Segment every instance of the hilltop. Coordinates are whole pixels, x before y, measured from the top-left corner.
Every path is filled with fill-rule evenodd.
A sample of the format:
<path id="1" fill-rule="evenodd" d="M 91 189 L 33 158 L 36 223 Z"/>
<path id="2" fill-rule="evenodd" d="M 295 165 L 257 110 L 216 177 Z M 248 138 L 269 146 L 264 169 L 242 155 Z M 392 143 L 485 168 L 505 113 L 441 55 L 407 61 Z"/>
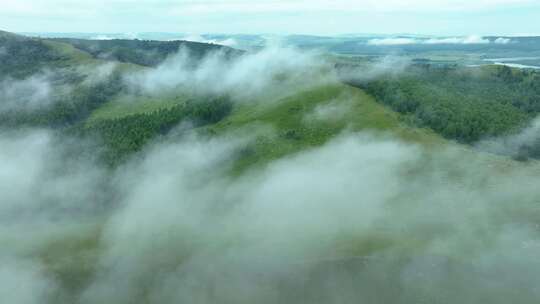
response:
<path id="1" fill-rule="evenodd" d="M 201 89 L 211 91 L 219 82 L 207 83 L 211 87 L 194 89 L 187 85 L 152 93 L 141 92 L 125 82 L 126 77 L 133 74 L 144 75 L 179 63 L 166 62 L 181 52 L 186 52 L 183 69 L 191 69 L 194 78 L 199 72 L 199 65 L 215 54 L 219 54 L 219 64 L 234 63 L 249 54 L 219 45 L 184 41 L 110 40 L 93 40 L 66 38 L 32 38 L 4 32 L 0 35 L 0 44 L 5 54 L 0 59 L 9 63 L 2 66 L 7 76 L 21 79 L 46 70 L 55 92 L 53 106 L 31 111 L 11 110 L 0 114 L 4 126 L 48 126 L 66 129 L 81 135 L 101 138 L 106 147 L 105 159 L 111 164 L 117 164 L 133 153 L 142 150 L 147 143 L 166 134 L 183 121 L 192 121 L 199 132 L 222 134 L 263 124 L 275 131 L 274 136 L 262 135 L 255 146 L 249 148 L 240 162 L 240 167 L 271 160 L 306 148 L 323 144 L 345 130 L 361 130 L 386 131 L 416 142 L 445 142 L 441 137 L 467 144 L 473 143 L 481 138 L 508 135 L 525 127 L 538 112 L 535 100 L 540 94 L 536 85 L 537 73 L 508 68 L 503 66 L 470 68 L 431 65 L 421 62 L 410 66 L 400 74 L 383 74 L 360 81 L 355 79 L 380 64 L 376 60 L 351 57 L 327 57 L 328 63 L 336 62 L 337 71 L 342 75 L 342 82 L 333 84 L 303 82 L 303 89 L 278 89 L 286 86 L 287 80 L 278 80 L 284 75 L 273 75 L 276 89 L 266 91 L 246 102 L 224 92 L 200 93 Z M 316 120 L 305 118 L 326 107 L 338 109 L 331 120 Z M 317 77 L 327 74 L 328 70 L 316 71 Z M 312 40 L 313 37 L 296 36 L 291 38 Z M 99 80 L 87 81 L 95 78 L 98 70 L 101 75 Z M 466 98 L 461 97 L 464 91 L 468 92 Z M 229 73 L 226 69 L 215 73 Z"/>
<path id="2" fill-rule="evenodd" d="M 122 79 L 132 73 L 140 73 L 155 68 L 180 50 L 187 50 L 189 54 L 189 65 L 196 69 L 199 61 L 211 54 L 219 52 L 221 61 L 227 62 L 243 56 L 244 52 L 213 44 L 178 41 L 110 40 L 56 39 L 30 38 L 6 33 L 6 38 L 0 45 L 8 48 L 12 72 L 7 74 L 19 78 L 44 69 L 55 72 L 54 91 L 65 85 L 70 85 L 70 92 L 59 95 L 51 107 L 36 110 L 32 112 L 13 110 L 0 114 L 4 125 L 14 127 L 19 125 L 60 127 L 85 136 L 98 136 L 108 148 L 105 158 L 110 164 L 117 164 L 134 152 L 140 151 L 148 141 L 164 135 L 183 120 L 194 121 L 200 132 L 218 135 L 263 124 L 275 130 L 277 135 L 264 134 L 256 146 L 245 148 L 249 151 L 239 164 L 239 168 L 258 163 L 263 163 L 306 148 L 323 144 L 346 129 L 355 130 L 363 129 L 395 132 L 420 142 L 431 142 L 435 135 L 425 130 L 411 130 L 400 121 L 399 115 L 379 104 L 360 89 L 343 84 L 313 84 L 299 90 L 282 90 L 281 94 L 265 96 L 250 102 L 239 102 L 233 97 L 219 93 L 200 94 L 186 87 L 149 94 L 130 91 Z M 349 113 L 342 117 L 339 108 L 335 118 L 309 120 L 308 116 L 325 107 L 344 107 Z M 111 63 L 115 64 L 102 79 L 89 83 L 93 69 L 106 66 Z M 333 104 L 332 100 L 342 100 L 343 104 Z M 40 53 L 40 56 L 30 56 L 27 52 Z M 31 58 L 32 62 L 25 62 L 26 58 Z M 26 52 L 18 52 L 24 48 Z"/>

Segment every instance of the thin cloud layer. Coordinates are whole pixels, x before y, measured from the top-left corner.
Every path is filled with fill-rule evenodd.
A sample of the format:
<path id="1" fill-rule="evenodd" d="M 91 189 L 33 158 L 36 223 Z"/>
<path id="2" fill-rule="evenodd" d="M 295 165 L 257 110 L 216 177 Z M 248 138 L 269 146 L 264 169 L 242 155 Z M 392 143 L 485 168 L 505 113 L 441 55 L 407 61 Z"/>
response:
<path id="1" fill-rule="evenodd" d="M 78 219 L 64 218 L 65 209 L 50 209 L 42 196 L 22 198 L 19 202 L 38 206 L 61 217 L 63 221 L 50 221 L 38 230 L 30 230 L 20 239 L 15 251 L 4 252 L 6 265 L 0 268 L 0 280 L 7 280 L 3 287 L 11 287 L 14 277 L 23 289 L 0 288 L 0 292 L 24 303 L 59 303 L 57 299 L 78 299 L 76 303 L 173 303 L 194 301 L 208 303 L 256 300 L 259 304 L 296 301 L 312 303 L 311 299 L 321 299 L 325 302 L 382 299 L 386 303 L 416 303 L 427 296 L 450 302 L 457 300 L 466 303 L 482 297 L 493 303 L 504 303 L 516 297 L 515 290 L 520 290 L 519 299 L 527 303 L 537 298 L 540 266 L 537 257 L 540 252 L 534 204 L 538 196 L 537 166 L 518 167 L 500 172 L 496 167 L 486 166 L 486 160 L 460 150 L 444 149 L 432 154 L 388 136 L 361 133 L 344 135 L 322 146 L 270 163 L 267 167 L 235 177 L 228 175 L 227 168 L 244 141 L 221 138 L 209 139 L 193 137 L 173 139 L 148 149 L 143 157 L 120 168 L 108 182 L 114 202 L 104 213 L 83 211 Z M 39 241 L 49 244 L 60 238 L 86 239 L 96 233 L 83 228 L 84 221 L 102 222 L 96 247 L 77 257 L 83 262 L 71 263 L 52 254 L 46 258 L 55 267 L 75 267 L 67 274 L 51 275 L 51 266 L 34 257 L 40 250 L 35 241 L 26 243 L 25 238 L 37 238 L 46 229 L 53 235 Z M 62 182 L 53 191 L 102 193 L 101 175 L 88 174 L 87 179 L 95 182 L 81 184 L 62 178 L 62 171 L 54 171 Z M 41 174 L 26 175 L 24 170 L 1 182 L 6 185 L 22 179 L 30 186 L 25 192 L 33 193 L 44 179 Z M 30 133 L 22 138 L 28 144 L 60 153 L 66 147 Z M 22 229 L 42 217 L 37 210 L 27 216 L 0 220 L 1 228 L 12 227 L 14 222 Z M 7 162 L 18 164 L 40 162 L 41 154 L 29 153 L 23 158 L 7 154 L 2 156 L 2 166 Z M 91 275 L 85 279 L 79 278 L 81 263 L 93 263 Z M 82 196 L 72 202 L 84 205 L 94 203 L 100 198 Z M 76 279 L 86 283 L 74 291 L 66 288 L 66 284 Z M 13 229 L 1 229 L 0 240 L 5 244 Z M 65 164 L 65 159 L 48 159 L 47 166 Z M 59 201 L 71 201 L 74 197 L 63 194 Z M 79 249 L 67 246 L 62 252 Z M 77 174 L 87 175 L 83 166 Z M 94 262 L 84 258 L 96 255 Z M 3 135 L 2 141 L 13 141 Z"/>
<path id="2" fill-rule="evenodd" d="M 16 110 L 31 111 L 49 106 L 53 101 L 53 86 L 49 77 L 49 75 L 43 74 L 35 75 L 22 80 L 5 79 L 0 82 L 0 113 L 7 111 Z"/>
<path id="3" fill-rule="evenodd" d="M 128 76 L 126 80 L 132 89 L 152 94 L 170 90 L 187 89 L 197 93 L 231 94 L 240 99 L 271 93 L 284 94 L 292 89 L 297 90 L 299 87 L 317 85 L 328 80 L 329 76 L 319 71 L 327 67 L 325 60 L 316 53 L 301 52 L 293 48 L 287 48 L 276 45 L 271 45 L 261 50 L 251 53 L 247 53 L 235 58 L 229 58 L 226 52 L 219 51 L 211 54 L 200 60 L 196 58 L 186 49 L 182 49 L 176 54 L 172 56 L 155 69 L 141 72 Z"/>
<path id="4" fill-rule="evenodd" d="M 420 44 L 430 45 L 449 44 L 488 44 L 492 43 L 501 44 L 507 44 L 511 42 L 511 40 L 507 38 L 498 38 L 492 41 L 486 38 L 480 36 L 472 35 L 474 36 L 459 37 L 437 38 L 422 39 L 418 38 L 393 38 L 371 39 L 368 41 L 368 45 L 383 46 L 405 45 Z"/>
<path id="5" fill-rule="evenodd" d="M 188 41 L 205 43 L 216 44 L 224 45 L 226 46 L 233 47 L 237 46 L 238 42 L 233 38 L 229 38 L 220 40 L 216 39 L 207 39 L 200 35 L 193 34 L 191 35 L 184 36 L 181 38 L 177 40 L 184 40 Z"/>
<path id="6" fill-rule="evenodd" d="M 508 44 L 512 42 L 512 40 L 508 38 L 506 38 L 500 37 L 502 38 L 497 38 L 494 42 L 494 43 L 499 44 Z"/>

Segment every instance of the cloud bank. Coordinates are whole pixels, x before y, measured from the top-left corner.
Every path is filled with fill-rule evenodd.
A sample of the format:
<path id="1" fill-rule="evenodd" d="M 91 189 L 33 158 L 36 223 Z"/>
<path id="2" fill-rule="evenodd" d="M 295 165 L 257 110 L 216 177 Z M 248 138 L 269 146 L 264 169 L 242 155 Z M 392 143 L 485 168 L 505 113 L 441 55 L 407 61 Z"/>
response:
<path id="1" fill-rule="evenodd" d="M 53 86 L 47 74 L 40 74 L 38 75 L 34 75 L 25 79 L 21 80 L 5 79 L 0 82 L 0 112 L 3 112 L 18 109 L 26 111 L 30 111 L 46 107 L 53 102 Z"/>
<path id="2" fill-rule="evenodd" d="M 238 42 L 233 38 L 229 38 L 220 40 L 216 39 L 207 39 L 200 35 L 193 34 L 191 35 L 184 36 L 181 38 L 177 40 L 183 40 L 195 42 L 207 43 L 214 44 L 218 44 L 226 46 L 233 47 L 237 46 Z"/>
<path id="3" fill-rule="evenodd" d="M 268 94 L 284 94 L 292 89 L 297 90 L 303 86 L 308 86 L 318 85 L 328 80 L 328 73 L 321 73 L 321 70 L 329 67 L 323 57 L 316 53 L 301 52 L 293 48 L 282 47 L 278 45 L 271 45 L 259 51 L 247 53 L 231 59 L 226 52 L 221 51 L 215 52 L 201 59 L 197 58 L 186 49 L 181 49 L 177 54 L 172 56 L 155 69 L 134 74 L 126 78 L 132 89 L 139 90 L 151 94 L 180 89 L 189 90 L 197 93 L 230 94 L 240 99 Z"/>
<path id="4" fill-rule="evenodd" d="M 408 45 L 419 44 L 432 45 L 455 44 L 471 45 L 472 44 L 488 44 L 492 43 L 499 44 L 507 44 L 511 42 L 511 40 L 507 38 L 498 38 L 492 41 L 486 38 L 480 36 L 472 35 L 474 36 L 459 37 L 437 38 L 422 39 L 418 38 L 392 38 L 372 39 L 367 42 L 368 45 L 381 46 Z"/>
<path id="5" fill-rule="evenodd" d="M 501 173 L 497 167 L 486 166 L 485 160 L 460 150 L 446 149 L 432 154 L 388 136 L 365 133 L 344 135 L 322 146 L 271 163 L 264 168 L 233 177 L 226 172 L 243 142 L 226 137 L 210 139 L 189 136 L 173 139 L 148 149 L 142 158 L 118 169 L 106 183 L 101 182 L 103 176 L 79 162 L 67 179 L 61 171 L 38 168 L 65 164 L 65 158 L 43 157 L 36 149 L 57 153 L 69 146 L 56 144 L 48 134 L 31 132 L 16 138 L 3 134 L 2 142 L 18 152 L 16 145 L 37 146 L 22 156 L 2 151 L 0 162 L 3 168 L 24 166 L 32 170 L 8 171 L 0 183 L 11 190 L 14 182 L 22 187 L 11 196 L 2 200 L 2 216 L 19 205 L 37 207 L 25 217 L 2 217 L 0 240 L 4 244 L 20 233 L 14 227 L 28 231 L 13 250 L 4 251 L 0 276 L 6 281 L 0 292 L 24 303 L 63 303 L 57 299 L 76 299 L 68 303 L 172 303 L 196 301 L 202 303 L 253 301 L 268 303 L 297 301 L 301 303 L 370 300 L 387 303 L 415 303 L 426 298 L 437 298 L 444 303 L 456 301 L 471 303 L 480 297 L 496 304 L 518 298 L 525 304 L 538 298 L 540 240 L 537 229 L 535 206 L 537 195 L 537 167 L 512 167 Z M 98 243 L 87 249 L 68 244 L 94 237 L 95 230 L 84 229 L 84 222 L 99 222 Z M 92 209 L 81 211 L 74 206 L 88 206 L 114 198 L 114 203 L 100 212 Z M 24 195 L 45 190 L 53 196 L 53 201 L 69 203 L 63 209 L 49 206 L 47 196 Z M 26 226 L 42 218 L 43 211 L 54 216 L 36 231 Z M 67 247 L 55 251 L 42 251 L 38 243 Z M 79 268 L 92 262 L 90 277 Z M 73 279 L 84 283 L 78 288 L 69 289 Z M 19 288 L 10 287 L 15 277 Z M 66 217 L 70 209 L 76 217 Z M 46 264 L 39 257 L 46 253 Z M 70 263 L 70 256 L 79 262 Z"/>

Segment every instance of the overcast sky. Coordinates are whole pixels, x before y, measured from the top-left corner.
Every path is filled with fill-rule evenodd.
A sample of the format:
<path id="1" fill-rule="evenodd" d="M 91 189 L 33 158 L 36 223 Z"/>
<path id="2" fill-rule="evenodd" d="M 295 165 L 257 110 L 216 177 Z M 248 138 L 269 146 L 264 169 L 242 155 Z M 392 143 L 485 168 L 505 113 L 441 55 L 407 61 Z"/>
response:
<path id="1" fill-rule="evenodd" d="M 195 33 L 264 33 L 287 34 L 293 33 L 314 34 L 379 33 L 406 33 L 448 35 L 517 35 L 540 34 L 540 0 L 330 0 L 123 0 L 0 0 L 0 29 L 16 32 L 101 32 L 105 33 L 168 32 Z"/>

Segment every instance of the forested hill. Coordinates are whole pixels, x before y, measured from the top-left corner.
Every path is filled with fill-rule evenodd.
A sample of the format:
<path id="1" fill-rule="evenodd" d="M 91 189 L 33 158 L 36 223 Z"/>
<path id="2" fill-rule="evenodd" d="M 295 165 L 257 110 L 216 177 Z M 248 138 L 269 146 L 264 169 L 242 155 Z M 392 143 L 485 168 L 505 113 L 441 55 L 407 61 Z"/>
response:
<path id="1" fill-rule="evenodd" d="M 177 40 L 173 41 L 131 40 L 114 39 L 112 40 L 92 40 L 64 38 L 62 39 L 51 39 L 54 41 L 68 43 L 79 49 L 89 53 L 96 58 L 112 60 L 146 66 L 156 66 L 162 62 L 169 56 L 177 52 L 182 48 L 188 51 L 195 58 L 202 58 L 211 52 L 221 51 L 230 56 L 238 56 L 243 52 L 241 51 L 220 45 Z"/>
<path id="2" fill-rule="evenodd" d="M 223 52 L 225 58 L 240 56 L 243 52 L 219 45 L 180 41 L 163 42 L 159 41 L 121 40 L 100 41 L 73 39 L 46 39 L 23 36 L 1 31 L 0 36 L 0 126 L 69 127 L 84 121 L 92 112 L 125 90 L 125 83 L 123 77 L 133 71 L 142 71 L 148 66 L 156 66 L 168 57 L 183 49 L 189 53 L 189 59 L 194 65 L 211 52 Z"/>
<path id="3" fill-rule="evenodd" d="M 73 39 L 48 39 L 28 37 L 7 32 L 0 30 L 0 78 L 6 77 L 23 78 L 45 69 L 74 66 L 82 64 L 84 60 L 92 59 L 114 61 L 145 66 L 156 66 L 169 56 L 176 53 L 181 49 L 188 51 L 193 59 L 202 58 L 211 52 L 220 51 L 231 57 L 242 55 L 242 51 L 219 45 L 184 41 L 157 41 L 135 40 L 95 40 Z"/>
<path id="4" fill-rule="evenodd" d="M 51 45 L 42 39 L 30 38 L 2 31 L 0 31 L 0 78 L 7 76 L 21 78 L 37 72 L 43 68 L 48 67 L 52 64 L 56 64 L 66 59 L 66 58 Z"/>
<path id="5" fill-rule="evenodd" d="M 350 74 L 351 66 L 340 66 L 340 70 L 348 75 L 346 81 L 365 90 L 383 104 L 408 117 L 408 121 L 417 126 L 430 128 L 447 138 L 471 145 L 483 139 L 511 135 L 519 132 L 528 126 L 540 113 L 540 72 L 530 69 L 515 69 L 505 66 L 466 67 L 454 65 L 439 66 L 428 64 L 414 64 L 399 73 L 382 73 L 376 77 L 365 79 L 359 79 Z M 524 156 L 540 157 L 540 135 L 527 149 Z"/>
<path id="6" fill-rule="evenodd" d="M 179 41 L 164 42 L 160 41 L 120 40 L 101 41 L 70 39 L 46 39 L 22 36 L 0 31 L 0 129 L 51 128 L 77 136 L 97 138 L 105 146 L 104 156 L 109 163 L 114 163 L 139 150 L 151 139 L 164 134 L 184 120 L 190 121 L 195 127 L 218 121 L 230 112 L 231 105 L 226 95 L 204 94 L 190 95 L 179 89 L 164 95 L 160 92 L 154 93 L 155 104 L 147 111 L 134 111 L 138 100 L 148 98 L 129 89 L 129 75 L 142 75 L 181 50 L 185 50 L 189 55 L 186 62 L 196 67 L 206 55 L 218 52 L 225 61 L 240 56 L 243 52 L 219 45 Z M 115 106 L 118 95 L 128 101 L 123 114 L 105 119 L 94 119 L 91 125 L 86 120 L 96 111 L 111 104 Z"/>
<path id="7" fill-rule="evenodd" d="M 323 143 L 341 130 L 344 125 L 356 125 L 359 120 L 370 121 L 361 128 L 384 129 L 391 125 L 394 133 L 401 133 L 410 128 L 420 132 L 419 141 L 431 141 L 431 129 L 443 137 L 470 145 L 485 138 L 505 136 L 523 130 L 540 112 L 540 72 L 515 69 L 504 66 L 466 67 L 449 65 L 412 64 L 403 70 L 382 71 L 373 77 L 356 80 L 355 75 L 365 75 L 364 67 L 355 67 L 354 60 L 338 66 L 338 71 L 353 69 L 341 80 L 355 89 L 342 84 L 319 88 L 316 79 L 328 69 L 309 71 L 309 77 L 303 77 L 304 84 L 288 93 L 286 86 L 287 76 L 280 72 L 267 79 L 273 85 L 274 91 L 260 88 L 254 98 L 264 100 L 260 104 L 252 103 L 247 109 L 226 92 L 211 89 L 228 72 L 221 67 L 216 68 L 200 93 L 189 87 L 195 83 L 175 83 L 178 73 L 193 66 L 183 77 L 196 73 L 200 59 L 214 52 L 221 53 L 220 60 L 228 61 L 251 55 L 220 45 L 179 41 L 50 39 L 30 38 L 0 31 L 0 94 L 0 127 L 14 128 L 25 127 L 41 127 L 75 131 L 78 135 L 99 137 L 107 147 L 106 160 L 112 164 L 119 163 L 128 155 L 141 150 L 147 142 L 167 133 L 182 122 L 187 120 L 194 127 L 205 127 L 218 133 L 212 126 L 222 120 L 229 121 L 239 128 L 262 119 L 258 116 L 249 120 L 251 111 L 261 112 L 261 104 L 284 104 L 288 100 L 286 95 L 297 96 L 285 111 L 267 108 L 270 124 L 278 124 L 290 117 L 302 122 L 307 110 L 295 114 L 308 99 L 318 100 L 310 111 L 314 111 L 327 102 L 345 95 L 360 96 L 357 100 L 363 107 L 367 104 L 377 113 L 391 113 L 391 121 L 361 113 L 350 116 L 331 132 L 325 127 L 315 126 L 316 132 L 302 125 L 286 126 L 282 130 L 283 147 L 277 147 L 273 142 L 251 157 L 257 161 L 268 158 L 273 152 Z M 149 91 L 139 85 L 134 90 L 126 76 L 133 75 L 144 76 L 165 60 L 183 48 L 190 54 L 187 62 L 173 70 L 164 88 Z M 270 71 L 257 69 L 252 72 L 265 75 L 251 75 L 240 84 L 235 83 L 235 89 L 258 77 L 264 79 Z M 540 158 L 540 139 L 539 141 L 525 154 Z M 379 101 L 380 105 L 373 105 L 373 100 Z M 320 95 L 328 99 L 318 101 Z M 287 60 L 299 54 L 288 55 Z M 145 82 L 143 77 L 135 82 Z"/>

